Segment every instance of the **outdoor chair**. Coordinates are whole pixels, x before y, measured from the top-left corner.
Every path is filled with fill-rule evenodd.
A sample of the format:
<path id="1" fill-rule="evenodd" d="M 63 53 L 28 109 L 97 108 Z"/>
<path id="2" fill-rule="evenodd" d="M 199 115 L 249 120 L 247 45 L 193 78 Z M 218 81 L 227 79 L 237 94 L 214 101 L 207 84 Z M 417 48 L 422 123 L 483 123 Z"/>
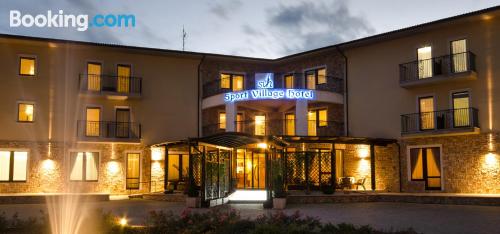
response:
<path id="1" fill-rule="evenodd" d="M 350 177 L 343 177 L 341 178 L 340 187 L 343 189 L 348 188 L 346 189 L 351 189 L 352 185 L 352 181 Z"/>
<path id="2" fill-rule="evenodd" d="M 353 184 L 356 185 L 356 189 L 357 191 L 360 185 L 366 192 L 365 184 L 364 186 L 366 179 L 366 177 L 365 177 L 361 179 L 359 179 Z"/>

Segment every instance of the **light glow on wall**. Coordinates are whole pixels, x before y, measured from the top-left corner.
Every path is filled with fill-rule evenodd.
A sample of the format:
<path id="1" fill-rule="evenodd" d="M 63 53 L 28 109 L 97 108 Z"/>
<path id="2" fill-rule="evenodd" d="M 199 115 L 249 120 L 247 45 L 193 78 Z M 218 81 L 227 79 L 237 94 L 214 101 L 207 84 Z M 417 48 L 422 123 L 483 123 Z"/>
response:
<path id="1" fill-rule="evenodd" d="M 369 153 L 370 154 L 368 146 L 361 146 L 358 150 L 358 156 L 363 159 L 369 157 Z"/>
<path id="2" fill-rule="evenodd" d="M 162 149 L 158 147 L 153 147 L 155 148 L 151 148 L 151 159 L 154 161 L 158 161 L 163 159 L 162 150 Z"/>
<path id="3" fill-rule="evenodd" d="M 487 155 L 486 153 L 485 159 L 485 163 L 487 167 L 498 167 L 498 155 L 497 155 L 493 153 L 488 153 Z"/>
<path id="4" fill-rule="evenodd" d="M 54 170 L 55 168 L 55 163 L 54 161 L 50 159 L 47 159 L 42 161 L 42 168 L 44 172 L 50 172 Z"/>
<path id="5" fill-rule="evenodd" d="M 370 164 L 369 160 L 365 159 L 360 159 L 358 163 L 358 171 L 361 176 L 368 177 L 368 176 L 370 173 Z"/>
<path id="6" fill-rule="evenodd" d="M 257 147 L 258 145 L 258 148 L 264 149 L 267 149 L 268 146 L 267 143 L 263 142 L 262 143 L 258 143 Z"/>
<path id="7" fill-rule="evenodd" d="M 116 161 L 110 161 L 109 163 L 108 161 L 107 167 L 108 173 L 111 175 L 116 175 L 120 170 L 120 164 Z"/>

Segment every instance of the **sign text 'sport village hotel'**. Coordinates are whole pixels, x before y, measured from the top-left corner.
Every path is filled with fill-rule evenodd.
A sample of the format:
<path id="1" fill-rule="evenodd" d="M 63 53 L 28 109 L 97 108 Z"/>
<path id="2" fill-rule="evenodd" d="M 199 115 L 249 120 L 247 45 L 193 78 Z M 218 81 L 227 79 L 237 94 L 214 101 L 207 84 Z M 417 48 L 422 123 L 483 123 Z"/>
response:
<path id="1" fill-rule="evenodd" d="M 500 42 L 500 6 L 275 59 L 265 59 L 51 39 L 0 34 L 0 68 L 2 72 L 0 90 L 0 193 L 4 194 L 37 193 L 63 193 L 65 188 L 76 187 L 80 193 L 141 194 L 172 190 L 183 191 L 189 183 L 205 203 L 227 197 L 235 189 L 269 189 L 272 185 L 271 177 L 277 173 L 282 174 L 287 190 L 317 190 L 324 186 L 340 186 L 350 182 L 362 189 L 388 192 L 500 194 Z M 281 167 L 272 166 L 279 160 Z"/>

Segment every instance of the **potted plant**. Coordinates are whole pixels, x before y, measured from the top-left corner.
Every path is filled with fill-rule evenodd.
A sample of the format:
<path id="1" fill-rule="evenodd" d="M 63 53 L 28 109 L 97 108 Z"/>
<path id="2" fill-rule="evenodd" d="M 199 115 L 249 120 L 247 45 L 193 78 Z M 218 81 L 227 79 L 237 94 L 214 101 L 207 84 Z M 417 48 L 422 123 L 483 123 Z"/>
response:
<path id="1" fill-rule="evenodd" d="M 274 178 L 273 185 L 274 192 L 273 197 L 273 208 L 276 209 L 285 209 L 286 205 L 286 199 L 287 193 L 286 195 L 285 187 L 283 181 L 283 177 L 280 173 Z"/>
<path id="2" fill-rule="evenodd" d="M 334 194 L 335 190 L 335 185 L 332 185 L 331 180 L 327 181 L 329 182 L 323 182 L 321 185 L 321 192 L 322 190 L 323 194 L 325 194 L 329 195 Z"/>
<path id="3" fill-rule="evenodd" d="M 191 179 L 188 184 L 186 188 L 187 188 L 186 206 L 189 208 L 199 208 L 201 205 L 201 199 L 199 196 L 199 191 L 193 179 Z"/>

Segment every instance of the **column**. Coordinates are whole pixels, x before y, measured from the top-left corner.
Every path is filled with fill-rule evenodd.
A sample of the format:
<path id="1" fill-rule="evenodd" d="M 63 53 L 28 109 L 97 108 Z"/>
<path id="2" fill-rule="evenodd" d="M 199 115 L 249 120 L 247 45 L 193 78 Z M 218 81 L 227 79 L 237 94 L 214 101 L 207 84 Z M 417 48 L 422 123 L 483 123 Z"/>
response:
<path id="1" fill-rule="evenodd" d="M 232 102 L 228 102 L 230 103 L 226 103 L 225 107 L 226 119 L 226 132 L 234 132 L 236 131 L 235 126 L 236 117 L 237 111 L 237 107 L 236 103 Z"/>
<path id="2" fill-rule="evenodd" d="M 373 143 L 371 144 L 370 145 L 370 160 L 371 166 L 370 164 L 371 174 L 371 186 L 373 191 L 377 190 L 376 189 L 376 181 L 375 174 L 376 176 L 375 169 L 375 148 Z"/>
<path id="3" fill-rule="evenodd" d="M 308 101 L 306 100 L 300 99 L 296 101 L 295 117 L 296 121 L 296 129 L 295 131 L 296 135 L 301 136 L 307 136 L 308 134 Z"/>

